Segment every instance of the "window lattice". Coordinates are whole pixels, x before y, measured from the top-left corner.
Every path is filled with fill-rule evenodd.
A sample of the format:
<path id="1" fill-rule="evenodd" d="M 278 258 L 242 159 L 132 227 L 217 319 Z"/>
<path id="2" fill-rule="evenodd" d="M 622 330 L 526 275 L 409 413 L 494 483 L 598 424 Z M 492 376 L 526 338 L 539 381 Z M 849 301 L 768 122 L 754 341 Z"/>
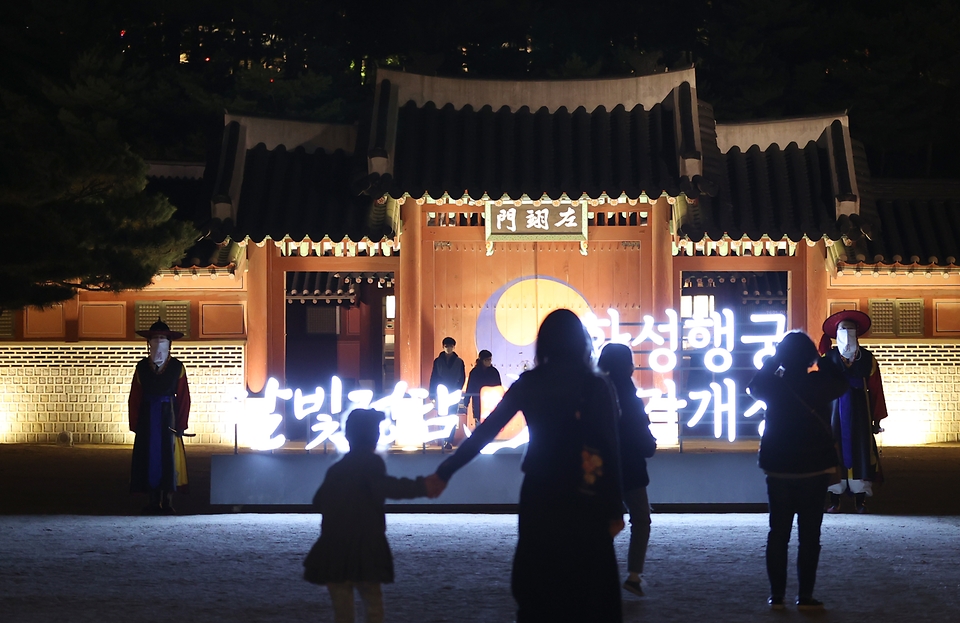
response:
<path id="1" fill-rule="evenodd" d="M 190 335 L 190 301 L 137 301 L 136 306 L 135 331 L 148 330 L 152 324 L 156 322 L 158 318 L 168 325 L 171 330 L 181 332 L 188 336 Z"/>
<path id="2" fill-rule="evenodd" d="M 895 306 L 893 300 L 885 299 L 871 299 L 869 302 L 869 313 L 871 321 L 871 335 L 878 336 L 896 336 L 894 322 Z"/>
<path id="3" fill-rule="evenodd" d="M 0 310 L 0 339 L 7 338 L 14 338 L 14 325 L 13 320 L 15 312 L 10 310 Z"/>
<path id="4" fill-rule="evenodd" d="M 895 336 L 923 336 L 923 299 L 870 299 L 869 304 L 871 323 L 871 335 L 876 337 Z"/>
<path id="5" fill-rule="evenodd" d="M 312 305 L 306 309 L 306 330 L 307 334 L 318 334 L 335 335 L 339 333 L 339 318 L 338 313 L 339 307 L 332 305 Z"/>
<path id="6" fill-rule="evenodd" d="M 897 334 L 900 336 L 923 336 L 923 299 L 917 299 L 915 300 L 897 300 L 898 329 Z"/>

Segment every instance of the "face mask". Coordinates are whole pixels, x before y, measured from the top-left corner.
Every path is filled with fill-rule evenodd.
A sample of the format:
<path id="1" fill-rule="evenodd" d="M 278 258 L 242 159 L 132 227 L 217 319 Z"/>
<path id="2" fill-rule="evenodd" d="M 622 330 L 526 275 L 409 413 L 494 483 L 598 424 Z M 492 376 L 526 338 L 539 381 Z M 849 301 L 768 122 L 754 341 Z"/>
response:
<path id="1" fill-rule="evenodd" d="M 159 368 L 163 366 L 169 357 L 170 341 L 166 338 L 161 337 L 157 338 L 154 338 L 149 341 L 149 349 L 150 347 L 149 357 L 150 361 Z"/>
<path id="2" fill-rule="evenodd" d="M 847 359 L 852 359 L 856 354 L 858 350 L 857 329 L 838 329 L 837 334 L 837 344 L 840 354 Z"/>

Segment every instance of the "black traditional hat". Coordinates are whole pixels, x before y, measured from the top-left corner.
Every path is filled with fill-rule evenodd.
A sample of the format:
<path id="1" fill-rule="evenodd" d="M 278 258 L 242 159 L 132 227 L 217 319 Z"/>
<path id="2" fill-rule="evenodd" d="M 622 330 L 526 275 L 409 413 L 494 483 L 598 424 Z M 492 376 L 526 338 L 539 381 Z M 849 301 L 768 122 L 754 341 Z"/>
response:
<path id="1" fill-rule="evenodd" d="M 149 340 L 155 337 L 165 337 L 172 341 L 183 337 L 185 335 L 181 332 L 173 331 L 163 322 L 159 320 L 151 326 L 149 330 L 136 332 L 136 334 Z"/>
<path id="2" fill-rule="evenodd" d="M 822 327 L 823 335 L 820 341 L 818 350 L 823 354 L 830 350 L 831 344 L 831 339 L 837 338 L 837 331 L 840 323 L 846 320 L 851 320 L 856 324 L 858 337 L 864 334 L 869 330 L 871 323 L 871 318 L 866 314 L 857 310 L 843 310 L 832 315 L 825 320 Z"/>

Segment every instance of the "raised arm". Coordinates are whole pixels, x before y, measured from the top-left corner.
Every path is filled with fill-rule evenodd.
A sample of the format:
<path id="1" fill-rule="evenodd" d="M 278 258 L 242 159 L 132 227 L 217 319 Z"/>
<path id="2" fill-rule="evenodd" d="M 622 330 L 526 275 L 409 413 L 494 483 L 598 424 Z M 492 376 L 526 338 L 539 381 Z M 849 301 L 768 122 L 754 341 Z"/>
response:
<path id="1" fill-rule="evenodd" d="M 501 401 L 491 414 L 475 430 L 470 437 L 463 442 L 454 454 L 439 466 L 436 473 L 443 481 L 448 481 L 453 474 L 471 460 L 489 443 L 493 440 L 496 436 L 520 409 L 520 389 L 521 381 L 517 381 L 506 393 Z"/>

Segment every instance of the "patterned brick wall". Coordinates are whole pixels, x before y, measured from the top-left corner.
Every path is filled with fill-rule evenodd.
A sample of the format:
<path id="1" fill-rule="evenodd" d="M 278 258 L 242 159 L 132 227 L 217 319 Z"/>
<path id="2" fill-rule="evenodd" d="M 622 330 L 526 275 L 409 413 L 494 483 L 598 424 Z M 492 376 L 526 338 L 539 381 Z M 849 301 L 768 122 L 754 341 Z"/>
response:
<path id="1" fill-rule="evenodd" d="M 75 443 L 132 444 L 133 434 L 128 431 L 126 403 L 135 363 L 147 352 L 143 344 L 82 344 L 44 345 L 9 343 L 0 345 L 0 443 L 54 442 L 61 431 L 71 432 Z M 864 342 L 880 361 L 889 414 L 879 441 L 890 445 L 905 445 L 960 441 L 960 344 L 922 342 L 876 343 Z M 233 426 L 229 415 L 230 391 L 243 385 L 243 344 L 197 344 L 175 344 L 173 352 L 187 367 L 193 401 L 190 431 L 198 436 L 184 439 L 186 443 L 233 444 Z"/>
<path id="2" fill-rule="evenodd" d="M 921 342 L 873 343 L 867 341 L 863 344 L 875 354 L 880 365 L 889 416 L 881 423 L 885 431 L 878 440 L 891 445 L 909 445 L 960 441 L 960 344 Z"/>
<path id="3" fill-rule="evenodd" d="M 71 432 L 75 443 L 131 444 L 135 436 L 128 429 L 127 399 L 135 365 L 147 353 L 144 344 L 36 344 L 8 343 L 0 345 L 0 441 L 7 443 L 55 442 L 60 432 Z M 233 428 L 228 409 L 230 391 L 243 386 L 243 344 L 174 344 L 171 353 L 185 364 L 190 384 L 192 402 L 189 431 L 198 436 L 184 439 L 185 443 L 233 443 Z"/>

